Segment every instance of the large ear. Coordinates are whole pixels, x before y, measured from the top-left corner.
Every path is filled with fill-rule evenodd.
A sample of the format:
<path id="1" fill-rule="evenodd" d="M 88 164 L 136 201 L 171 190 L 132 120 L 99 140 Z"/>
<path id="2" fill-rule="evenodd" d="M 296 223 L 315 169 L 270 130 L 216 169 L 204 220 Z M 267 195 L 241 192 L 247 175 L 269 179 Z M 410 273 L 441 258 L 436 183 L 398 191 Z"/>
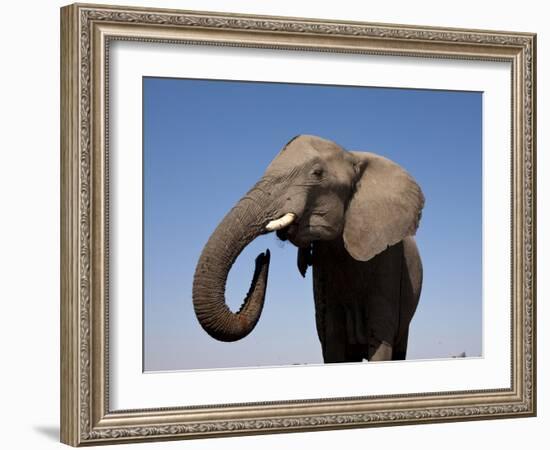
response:
<path id="1" fill-rule="evenodd" d="M 406 237 L 415 234 L 418 226 L 424 204 L 424 197 L 420 188 L 414 180 L 403 168 L 386 158 L 372 153 L 360 152 L 351 152 L 356 159 L 357 178 L 355 189 L 346 212 L 343 236 L 345 247 L 352 257 L 361 261 L 366 261 L 383 251 L 389 246 L 396 244 Z"/>

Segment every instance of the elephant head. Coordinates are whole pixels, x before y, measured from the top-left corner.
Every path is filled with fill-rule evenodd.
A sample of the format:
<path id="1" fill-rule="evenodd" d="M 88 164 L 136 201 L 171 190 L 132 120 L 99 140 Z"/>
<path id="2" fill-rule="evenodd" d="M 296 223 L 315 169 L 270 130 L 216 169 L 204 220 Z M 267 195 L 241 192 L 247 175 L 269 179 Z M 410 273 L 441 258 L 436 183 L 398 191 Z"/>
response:
<path id="1" fill-rule="evenodd" d="M 334 142 L 314 136 L 300 135 L 290 140 L 270 164 L 261 178 L 222 220 L 210 237 L 203 250 L 196 268 L 193 286 L 193 302 L 196 315 L 202 327 L 216 340 L 233 341 L 243 338 L 253 330 L 260 316 L 264 302 L 270 254 L 268 250 L 258 256 L 250 290 L 237 313 L 230 310 L 225 301 L 225 285 L 230 268 L 244 247 L 260 235 L 275 231 L 280 239 L 289 241 L 302 250 L 307 249 L 315 241 L 341 238 L 349 254 L 356 260 L 366 261 L 410 235 L 415 235 L 424 201 L 420 188 L 407 172 L 392 161 L 372 153 L 346 151 Z M 308 264 L 299 257 L 297 263 L 303 276 Z"/>

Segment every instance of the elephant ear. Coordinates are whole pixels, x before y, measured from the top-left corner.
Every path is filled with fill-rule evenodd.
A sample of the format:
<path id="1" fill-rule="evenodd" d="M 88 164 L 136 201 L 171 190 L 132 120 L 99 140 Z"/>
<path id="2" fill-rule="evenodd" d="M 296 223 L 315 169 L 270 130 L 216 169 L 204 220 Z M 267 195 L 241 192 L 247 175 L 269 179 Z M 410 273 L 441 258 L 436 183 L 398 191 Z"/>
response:
<path id="1" fill-rule="evenodd" d="M 356 159 L 356 165 L 357 179 L 354 193 L 351 199 L 346 212 L 343 235 L 344 243 L 347 250 L 354 259 L 362 261 L 367 261 L 387 248 L 416 233 L 424 204 L 424 197 L 420 188 L 413 178 L 402 168 L 391 160 L 372 153 L 360 152 L 351 152 Z"/>

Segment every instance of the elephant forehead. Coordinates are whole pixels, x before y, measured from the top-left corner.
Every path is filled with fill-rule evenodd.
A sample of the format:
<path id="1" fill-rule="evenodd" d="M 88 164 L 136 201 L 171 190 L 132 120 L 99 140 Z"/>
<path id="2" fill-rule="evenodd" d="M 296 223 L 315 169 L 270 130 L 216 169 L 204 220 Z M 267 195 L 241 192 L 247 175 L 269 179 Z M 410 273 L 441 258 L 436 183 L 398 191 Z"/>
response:
<path id="1" fill-rule="evenodd" d="M 273 160 L 267 168 L 266 172 L 274 171 L 287 170 L 312 163 L 318 160 L 320 156 L 318 151 L 310 145 L 303 144 L 301 145 L 293 145 L 286 147 L 282 150 L 279 153 Z"/>
<path id="2" fill-rule="evenodd" d="M 320 157 L 324 160 L 334 156 L 338 157 L 342 157 L 345 152 L 342 147 L 334 142 L 317 136 L 309 135 L 299 135 L 290 140 L 280 152 L 277 156 L 274 161 L 281 161 L 305 162 L 315 158 Z"/>
<path id="3" fill-rule="evenodd" d="M 332 141 L 313 135 L 302 134 L 294 137 L 285 145 L 284 149 L 304 145 L 310 145 L 315 147 L 329 144 L 338 146 Z"/>

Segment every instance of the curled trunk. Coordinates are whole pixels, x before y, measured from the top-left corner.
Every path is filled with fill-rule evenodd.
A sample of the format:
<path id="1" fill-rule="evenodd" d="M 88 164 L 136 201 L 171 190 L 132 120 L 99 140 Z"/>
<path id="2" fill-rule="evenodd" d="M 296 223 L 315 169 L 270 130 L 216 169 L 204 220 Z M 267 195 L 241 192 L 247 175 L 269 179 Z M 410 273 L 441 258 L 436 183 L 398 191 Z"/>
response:
<path id="1" fill-rule="evenodd" d="M 195 313 L 201 325 L 207 333 L 217 340 L 229 342 L 241 339 L 250 333 L 258 321 L 263 307 L 267 282 L 270 255 L 268 250 L 257 257 L 254 274 L 250 289 L 240 309 L 236 312 L 231 311 L 225 302 L 225 287 L 229 271 L 240 253 L 251 241 L 264 232 L 269 201 L 261 191 L 253 189 L 225 216 L 210 237 L 203 250 L 196 267 L 193 285 L 193 302 Z"/>

